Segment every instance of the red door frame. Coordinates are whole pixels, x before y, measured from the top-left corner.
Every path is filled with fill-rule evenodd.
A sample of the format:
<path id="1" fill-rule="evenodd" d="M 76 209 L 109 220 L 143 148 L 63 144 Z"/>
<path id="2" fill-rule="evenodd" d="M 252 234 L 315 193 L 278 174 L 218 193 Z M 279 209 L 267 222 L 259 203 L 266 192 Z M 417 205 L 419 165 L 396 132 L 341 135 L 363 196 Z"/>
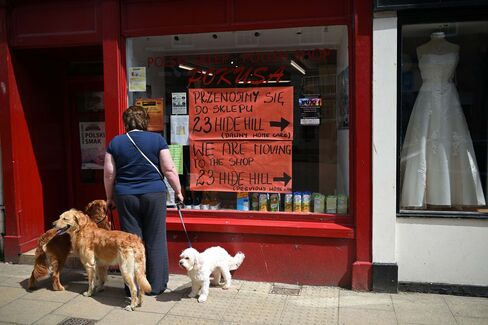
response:
<path id="1" fill-rule="evenodd" d="M 204 231 L 210 226 L 220 228 L 220 232 L 231 232 L 236 231 L 265 234 L 268 226 L 270 230 L 274 227 L 279 234 L 295 236 L 305 236 L 333 237 L 342 232 L 345 239 L 354 237 L 355 243 L 352 284 L 354 289 L 369 289 L 371 281 L 371 222 L 372 218 L 371 201 L 371 109 L 371 69 L 372 17 L 371 0 L 352 0 L 344 5 L 343 9 L 350 13 L 340 17 L 324 17 L 288 19 L 281 17 L 269 20 L 262 18 L 235 23 L 236 7 L 244 2 L 235 0 L 210 1 L 215 5 L 225 3 L 227 15 L 223 22 L 215 23 L 194 24 L 187 22 L 146 29 L 138 29 L 128 25 L 126 8 L 129 4 L 133 7 L 148 5 L 154 2 L 129 0 L 124 2 L 121 8 L 121 0 L 102 0 L 91 2 L 97 7 L 94 12 L 102 15 L 94 20 L 101 22 L 101 26 L 96 24 L 90 42 L 101 42 L 103 47 L 105 114 L 107 140 L 123 132 L 121 115 L 127 104 L 127 90 L 125 74 L 125 37 L 182 33 L 278 28 L 300 26 L 344 24 L 349 26 L 350 54 L 349 58 L 351 75 L 350 82 L 351 104 L 351 124 L 354 130 L 351 134 L 351 158 L 350 162 L 351 188 L 351 198 L 354 222 L 354 228 L 332 229 L 326 224 L 309 222 L 309 228 L 297 233 L 297 227 L 304 226 L 278 220 L 261 224 L 240 224 L 228 229 L 215 218 L 199 218 L 193 230 Z M 0 103 L 5 109 L 0 110 L 0 134 L 2 141 L 2 148 L 5 202 L 7 202 L 6 211 L 8 216 L 6 226 L 7 230 L 5 254 L 12 258 L 35 243 L 35 238 L 21 238 L 20 224 L 27 221 L 23 215 L 23 204 L 18 189 L 22 182 L 19 177 L 20 172 L 14 163 L 18 158 L 15 153 L 17 147 L 23 145 L 22 140 L 12 129 L 16 117 L 22 110 L 16 108 L 20 101 L 16 87 L 7 38 L 7 10 L 0 7 L 0 80 L 5 86 L 6 92 L 0 92 Z M 71 46 L 77 43 L 77 37 L 70 37 L 69 41 L 50 35 L 39 45 L 40 38 L 33 40 L 32 47 Z M 176 227 L 177 220 L 171 221 L 175 216 L 174 212 L 168 212 L 169 229 Z M 19 37 L 13 36 L 15 46 L 30 47 L 25 41 L 19 44 Z M 231 213 L 223 223 L 234 218 L 238 219 L 240 215 Z M 86 44 L 86 37 L 80 37 L 80 44 Z M 315 5 L 321 5 L 320 1 L 309 1 Z M 213 9 L 209 6 L 204 9 L 210 13 Z M 262 3 L 263 6 L 272 7 L 271 3 Z M 314 11 L 308 8 L 309 14 Z M 199 1 L 189 1 L 195 4 Z"/>

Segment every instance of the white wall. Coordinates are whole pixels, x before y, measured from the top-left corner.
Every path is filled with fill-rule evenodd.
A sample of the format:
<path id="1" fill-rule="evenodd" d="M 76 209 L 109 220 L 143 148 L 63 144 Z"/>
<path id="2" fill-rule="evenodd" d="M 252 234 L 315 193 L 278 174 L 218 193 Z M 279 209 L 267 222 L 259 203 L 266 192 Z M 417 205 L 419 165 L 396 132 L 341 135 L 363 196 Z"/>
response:
<path id="1" fill-rule="evenodd" d="M 396 263 L 395 249 L 396 241 L 395 235 L 396 213 L 396 138 L 397 98 L 396 94 L 397 76 L 397 18 L 385 13 L 373 20 L 373 150 L 372 154 L 373 168 L 373 263 Z"/>
<path id="2" fill-rule="evenodd" d="M 456 285 L 471 285 L 488 286 L 488 218 L 483 220 L 455 218 L 420 218 L 396 217 L 396 174 L 397 154 L 396 150 L 397 136 L 397 93 L 397 19 L 389 13 L 375 14 L 373 25 L 373 194 L 373 263 L 398 263 L 398 278 L 399 282 L 442 283 Z"/>
<path id="3" fill-rule="evenodd" d="M 410 282 L 425 282 L 488 286 L 488 220 L 466 220 L 455 218 L 439 218 L 435 219 L 415 218 L 399 218 L 397 224 L 398 260 L 398 271 L 399 281 Z"/>

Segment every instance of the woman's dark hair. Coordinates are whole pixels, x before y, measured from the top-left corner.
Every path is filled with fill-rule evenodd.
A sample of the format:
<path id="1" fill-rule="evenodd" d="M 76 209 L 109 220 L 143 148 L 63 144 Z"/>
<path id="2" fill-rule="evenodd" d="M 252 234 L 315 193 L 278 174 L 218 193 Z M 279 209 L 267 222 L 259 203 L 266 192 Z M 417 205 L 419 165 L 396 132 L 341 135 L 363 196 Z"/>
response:
<path id="1" fill-rule="evenodd" d="M 135 129 L 143 130 L 147 130 L 148 123 L 149 119 L 149 115 L 146 109 L 140 106 L 131 106 L 123 112 L 123 122 L 127 133 L 128 132 Z"/>

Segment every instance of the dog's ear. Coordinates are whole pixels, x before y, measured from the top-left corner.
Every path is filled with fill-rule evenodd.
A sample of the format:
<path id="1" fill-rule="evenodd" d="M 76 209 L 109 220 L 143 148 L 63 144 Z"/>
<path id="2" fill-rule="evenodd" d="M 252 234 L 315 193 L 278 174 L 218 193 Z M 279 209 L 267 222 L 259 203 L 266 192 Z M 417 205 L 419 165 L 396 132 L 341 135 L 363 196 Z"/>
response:
<path id="1" fill-rule="evenodd" d="M 73 211 L 73 215 L 75 223 L 80 227 L 82 227 L 86 225 L 88 221 L 88 219 L 86 215 L 80 211 Z"/>
<path id="2" fill-rule="evenodd" d="M 203 258 L 202 258 L 200 253 L 199 252 L 195 250 L 194 253 L 193 257 L 194 261 L 194 268 L 200 268 L 203 264 Z"/>

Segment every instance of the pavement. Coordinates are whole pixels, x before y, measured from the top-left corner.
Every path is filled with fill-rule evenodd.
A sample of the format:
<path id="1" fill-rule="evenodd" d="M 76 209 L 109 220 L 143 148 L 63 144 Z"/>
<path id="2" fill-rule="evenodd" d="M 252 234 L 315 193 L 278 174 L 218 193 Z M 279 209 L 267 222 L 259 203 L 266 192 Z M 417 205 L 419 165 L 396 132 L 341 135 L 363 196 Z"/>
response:
<path id="1" fill-rule="evenodd" d="M 392 294 L 365 292 L 356 292 L 338 287 L 316 286 L 299 286 L 274 283 L 245 281 L 234 279 L 230 289 L 226 290 L 216 287 L 211 288 L 207 303 L 198 303 L 196 299 L 187 298 L 190 288 L 190 281 L 185 275 L 170 275 L 169 290 L 156 297 L 145 297 L 142 307 L 133 312 L 126 312 L 123 308 L 128 302 L 124 296 L 123 281 L 118 273 L 110 273 L 105 290 L 92 297 L 84 297 L 81 293 L 87 289 L 86 275 L 82 270 L 74 268 L 64 269 L 61 279 L 66 288 L 64 292 L 52 292 L 50 279 L 40 281 L 38 290 L 31 292 L 26 290 L 27 282 L 32 270 L 32 265 L 0 263 L 0 324 L 168 324 L 294 324 L 443 324 L 488 324 L 488 298 L 483 298 L 414 293 L 404 293 Z"/>

